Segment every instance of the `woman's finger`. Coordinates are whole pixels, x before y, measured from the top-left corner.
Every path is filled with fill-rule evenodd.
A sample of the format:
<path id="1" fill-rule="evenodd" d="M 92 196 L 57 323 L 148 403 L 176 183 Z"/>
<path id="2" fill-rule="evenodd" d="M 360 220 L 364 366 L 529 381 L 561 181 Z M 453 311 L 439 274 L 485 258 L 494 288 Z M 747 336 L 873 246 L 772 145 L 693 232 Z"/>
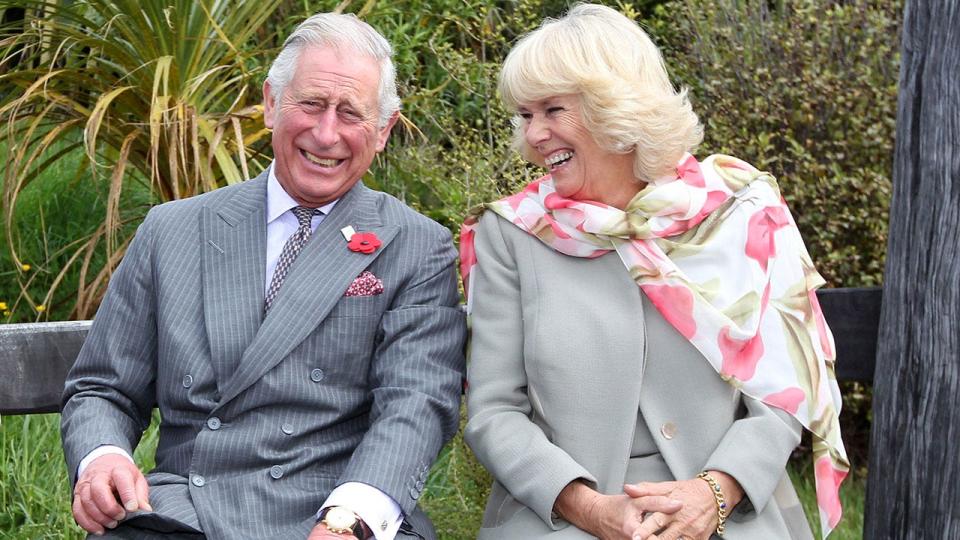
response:
<path id="1" fill-rule="evenodd" d="M 671 521 L 667 516 L 659 512 L 655 512 L 646 516 L 640 526 L 635 531 L 633 537 L 636 538 L 648 539 L 657 535 L 667 527 Z"/>
<path id="2" fill-rule="evenodd" d="M 673 514 L 681 510 L 684 506 L 682 501 L 666 496 L 640 496 L 631 499 L 630 503 L 641 512 L 648 513 L 659 512 L 663 514 Z"/>
<path id="3" fill-rule="evenodd" d="M 676 482 L 643 482 L 635 484 L 624 484 L 624 493 L 632 497 L 651 496 L 665 496 L 670 494 L 676 487 Z"/>

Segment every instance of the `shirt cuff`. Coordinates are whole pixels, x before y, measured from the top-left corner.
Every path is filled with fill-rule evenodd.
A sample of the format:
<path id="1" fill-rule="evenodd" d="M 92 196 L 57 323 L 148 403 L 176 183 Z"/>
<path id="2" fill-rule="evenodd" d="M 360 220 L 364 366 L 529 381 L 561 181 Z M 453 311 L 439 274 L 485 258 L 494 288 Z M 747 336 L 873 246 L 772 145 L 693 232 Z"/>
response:
<path id="1" fill-rule="evenodd" d="M 92 461 L 101 456 L 111 454 L 117 454 L 125 457 L 134 463 L 134 461 L 127 451 L 119 447 L 111 445 L 104 445 L 96 448 L 85 456 L 80 462 L 78 466 L 77 477 L 79 479 L 83 472 Z"/>
<path id="2" fill-rule="evenodd" d="M 402 522 L 402 513 L 400 507 L 392 498 L 373 486 L 358 482 L 347 482 L 335 488 L 323 504 L 317 514 L 318 520 L 320 512 L 325 508 L 333 506 L 341 506 L 349 509 L 364 521 L 371 530 L 377 540 L 393 540 Z"/>

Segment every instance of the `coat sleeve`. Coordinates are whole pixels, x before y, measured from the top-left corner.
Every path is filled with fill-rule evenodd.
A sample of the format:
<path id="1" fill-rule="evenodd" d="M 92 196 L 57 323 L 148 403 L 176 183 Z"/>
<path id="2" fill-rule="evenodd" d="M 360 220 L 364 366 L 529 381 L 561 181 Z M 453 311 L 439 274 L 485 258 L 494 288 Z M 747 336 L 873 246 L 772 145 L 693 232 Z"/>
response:
<path id="1" fill-rule="evenodd" d="M 155 401 L 156 356 L 157 344 L 154 286 L 152 276 L 151 233 L 154 213 L 153 209 L 139 228 L 113 277 L 76 362 L 67 376 L 62 402 L 61 437 L 71 483 L 76 481 L 77 468 L 82 458 L 97 447 L 104 445 L 117 446 L 132 455 L 144 431 L 149 425 Z"/>
<path id="2" fill-rule="evenodd" d="M 750 519 L 763 509 L 770 500 L 777 486 L 785 474 L 786 463 L 792 451 L 800 441 L 802 425 L 787 413 L 748 396 L 741 396 L 747 413 L 732 424 L 704 466 L 704 470 L 715 470 L 727 473 L 737 480 L 744 492 L 744 498 L 732 512 L 731 518 L 735 520 Z"/>
<path id="3" fill-rule="evenodd" d="M 468 370 L 468 420 L 464 437 L 479 460 L 516 499 L 530 508 L 553 530 L 563 527 L 551 515 L 556 497 L 568 483 L 580 478 L 595 487 L 596 479 L 566 452 L 551 442 L 540 427 L 531 420 L 531 406 L 527 391 L 527 378 L 524 359 L 524 329 L 519 276 L 511 246 L 506 243 L 500 226 L 510 226 L 491 211 L 482 216 L 475 237 L 477 264 L 472 273 L 471 355 Z"/>
<path id="4" fill-rule="evenodd" d="M 456 256 L 449 232 L 436 224 L 413 231 L 402 247 L 408 253 L 417 254 L 409 279 L 382 317 L 378 340 L 371 360 L 370 377 L 371 398 L 370 426 L 337 483 L 361 482 L 377 488 L 394 499 L 406 515 L 412 512 L 423 490 L 429 469 L 444 443 L 452 437 L 459 425 L 459 409 L 464 369 L 465 315 L 460 307 L 455 268 Z"/>

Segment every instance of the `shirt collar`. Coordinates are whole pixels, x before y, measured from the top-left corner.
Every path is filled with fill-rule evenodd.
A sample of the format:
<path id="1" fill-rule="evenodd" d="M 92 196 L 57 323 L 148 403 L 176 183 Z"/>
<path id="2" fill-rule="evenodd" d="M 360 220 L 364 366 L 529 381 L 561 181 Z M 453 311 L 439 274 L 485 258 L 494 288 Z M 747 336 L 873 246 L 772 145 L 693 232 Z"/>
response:
<path id="1" fill-rule="evenodd" d="M 272 223 L 284 213 L 293 208 L 300 206 L 284 189 L 280 184 L 275 174 L 275 163 L 271 163 L 268 174 L 267 197 L 267 224 Z M 338 201 L 338 199 L 320 207 L 319 211 L 325 215 L 331 211 Z"/>

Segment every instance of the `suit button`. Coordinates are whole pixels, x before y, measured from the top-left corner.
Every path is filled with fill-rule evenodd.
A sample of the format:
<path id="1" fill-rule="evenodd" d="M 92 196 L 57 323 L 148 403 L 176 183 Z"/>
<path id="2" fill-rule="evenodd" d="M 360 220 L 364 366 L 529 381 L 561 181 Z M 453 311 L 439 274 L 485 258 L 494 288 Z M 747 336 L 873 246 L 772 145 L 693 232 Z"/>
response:
<path id="1" fill-rule="evenodd" d="M 192 375 L 188 374 L 183 376 L 182 382 L 182 386 L 185 388 L 189 388 L 191 387 L 193 383 L 193 379 Z"/>
<path id="2" fill-rule="evenodd" d="M 310 377 L 313 382 L 318 382 L 322 381 L 324 377 L 324 373 L 322 369 L 316 368 L 310 372 Z"/>
<path id="3" fill-rule="evenodd" d="M 660 431 L 663 437 L 669 440 L 673 439 L 676 434 L 677 429 L 676 425 L 672 422 L 666 422 L 661 426 Z"/>
<path id="4" fill-rule="evenodd" d="M 203 476 L 199 475 L 193 475 L 191 479 L 192 484 L 197 487 L 203 487 L 205 484 L 205 480 Z"/>
<path id="5" fill-rule="evenodd" d="M 273 465 L 270 470 L 270 476 L 274 479 L 279 479 L 283 476 L 284 472 L 282 467 L 278 465 Z"/>
<path id="6" fill-rule="evenodd" d="M 284 434 L 289 435 L 293 434 L 294 429 L 292 424 L 288 423 L 283 423 L 281 426 L 281 430 Z"/>
<path id="7" fill-rule="evenodd" d="M 207 427 L 211 430 L 218 430 L 221 426 L 221 420 L 217 417 L 212 417 L 207 420 Z"/>
<path id="8" fill-rule="evenodd" d="M 420 493 L 416 488 L 412 487 L 409 490 L 409 494 L 413 500 L 417 500 L 420 496 Z"/>

